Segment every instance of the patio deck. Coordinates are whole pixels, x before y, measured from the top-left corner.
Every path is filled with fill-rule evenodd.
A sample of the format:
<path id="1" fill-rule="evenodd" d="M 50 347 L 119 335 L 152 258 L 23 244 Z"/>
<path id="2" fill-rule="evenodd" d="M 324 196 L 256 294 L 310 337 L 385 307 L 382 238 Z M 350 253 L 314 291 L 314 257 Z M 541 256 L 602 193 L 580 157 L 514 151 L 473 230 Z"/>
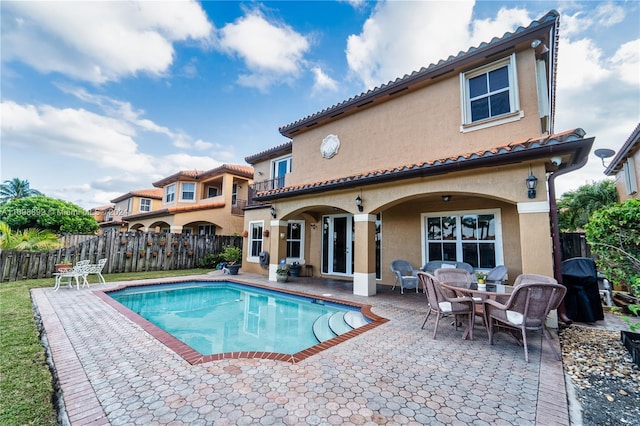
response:
<path id="1" fill-rule="evenodd" d="M 372 306 L 372 312 L 390 321 L 297 363 L 263 359 L 225 359 L 192 365 L 100 299 L 93 291 L 116 287 L 123 283 L 93 284 L 90 289 L 46 288 L 32 290 L 33 299 L 42 322 L 60 386 L 59 395 L 63 423 L 72 425 L 237 424 L 410 424 L 455 425 L 569 425 L 569 410 L 562 363 L 556 360 L 539 333 L 534 333 L 529 345 L 530 363 L 525 363 L 522 348 L 510 337 L 499 333 L 494 346 L 488 344 L 487 334 L 478 322 L 474 331 L 474 341 L 461 340 L 462 329 L 456 331 L 447 320 L 440 324 L 437 341 L 431 338 L 434 322 L 433 315 L 422 331 L 426 301 L 424 294 L 408 291 L 403 295 L 387 286 L 378 286 L 378 294 L 371 297 L 353 296 L 350 282 L 309 278 L 296 278 L 286 283 L 273 283 L 258 275 L 242 273 L 235 280 L 319 295 L 330 293 L 332 297 Z M 171 280 L 149 280 L 141 282 L 177 281 Z M 559 351 L 559 340 L 553 341 Z"/>

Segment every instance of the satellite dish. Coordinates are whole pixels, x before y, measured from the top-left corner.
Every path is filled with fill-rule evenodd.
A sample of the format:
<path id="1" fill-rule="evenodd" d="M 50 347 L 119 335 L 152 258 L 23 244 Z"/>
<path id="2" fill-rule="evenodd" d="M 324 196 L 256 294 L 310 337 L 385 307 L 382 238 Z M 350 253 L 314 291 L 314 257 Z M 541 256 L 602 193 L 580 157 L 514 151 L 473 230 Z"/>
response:
<path id="1" fill-rule="evenodd" d="M 604 162 L 604 158 L 609 158 L 615 155 L 615 151 L 610 149 L 605 148 L 601 148 L 594 151 L 594 154 L 601 159 L 603 166 L 603 167 L 607 167 Z"/>

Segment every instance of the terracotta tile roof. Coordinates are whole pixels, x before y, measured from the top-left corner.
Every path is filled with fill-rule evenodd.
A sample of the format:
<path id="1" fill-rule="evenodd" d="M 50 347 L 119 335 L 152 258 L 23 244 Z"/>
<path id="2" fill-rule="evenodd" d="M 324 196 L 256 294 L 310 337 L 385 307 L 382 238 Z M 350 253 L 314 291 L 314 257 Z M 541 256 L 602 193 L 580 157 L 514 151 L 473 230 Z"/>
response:
<path id="1" fill-rule="evenodd" d="M 163 192 L 162 189 L 154 188 L 150 189 L 133 190 L 114 199 L 110 200 L 111 202 L 116 203 L 125 199 L 130 198 L 136 196 L 140 197 L 158 199 L 162 199 Z"/>
<path id="2" fill-rule="evenodd" d="M 430 160 L 360 173 L 348 176 L 344 176 L 328 180 L 290 186 L 257 193 L 254 198 L 257 202 L 297 195 L 385 182 L 473 169 L 486 166 L 511 164 L 546 156 L 563 154 L 575 152 L 572 164 L 578 163 L 578 159 L 588 155 L 594 138 L 584 139 L 585 131 L 579 128 L 552 135 L 519 141 L 476 152 L 465 153 L 444 158 Z"/>
<path id="3" fill-rule="evenodd" d="M 114 205 L 112 204 L 108 204 L 110 205 L 106 205 L 94 207 L 89 210 L 90 212 L 94 212 L 107 211 L 114 208 Z"/>
<path id="4" fill-rule="evenodd" d="M 430 65 L 403 77 L 374 88 L 320 111 L 279 128 L 280 133 L 285 136 L 290 137 L 299 132 L 316 125 L 321 121 L 327 122 L 342 115 L 378 101 L 391 99 L 393 95 L 403 92 L 405 93 L 418 86 L 447 73 L 480 59 L 484 59 L 507 50 L 511 50 L 515 48 L 516 43 L 529 42 L 534 38 L 538 38 L 544 41 L 551 50 L 553 57 L 552 83 L 553 81 L 552 93 L 555 93 L 559 13 L 552 9 L 540 19 L 532 22 L 529 26 L 517 28 L 514 32 L 507 32 L 500 38 L 495 37 L 489 43 L 483 42 L 479 46 L 470 48 L 465 52 L 460 51 L 457 55 Z M 548 40 L 551 28 L 555 29 L 551 35 L 554 40 Z M 551 96 L 553 104 L 556 96 Z M 554 104 L 551 111 L 555 111 Z"/>
<path id="5" fill-rule="evenodd" d="M 286 154 L 291 153 L 292 149 L 292 143 L 293 142 L 289 141 L 277 146 L 255 154 L 245 157 L 245 161 L 250 164 L 254 164 L 259 161 L 278 156 Z"/>
<path id="6" fill-rule="evenodd" d="M 153 186 L 160 188 L 182 179 L 189 180 L 199 180 L 220 174 L 229 173 L 239 175 L 251 179 L 253 178 L 253 167 L 244 165 L 227 164 L 223 164 L 215 168 L 208 170 L 183 170 L 161 179 L 153 183 Z"/>
<path id="7" fill-rule="evenodd" d="M 224 208 L 226 204 L 224 201 L 218 201 L 216 202 L 201 204 L 197 204 L 171 207 L 159 210 L 131 215 L 123 217 L 124 220 L 129 221 L 146 218 L 170 215 L 173 215 L 186 212 L 203 210 Z"/>
<path id="8" fill-rule="evenodd" d="M 607 167 L 604 173 L 609 176 L 613 175 L 622 168 L 622 162 L 626 159 L 627 155 L 631 153 L 635 147 L 637 150 L 640 146 L 640 122 L 635 129 L 628 138 Z"/>

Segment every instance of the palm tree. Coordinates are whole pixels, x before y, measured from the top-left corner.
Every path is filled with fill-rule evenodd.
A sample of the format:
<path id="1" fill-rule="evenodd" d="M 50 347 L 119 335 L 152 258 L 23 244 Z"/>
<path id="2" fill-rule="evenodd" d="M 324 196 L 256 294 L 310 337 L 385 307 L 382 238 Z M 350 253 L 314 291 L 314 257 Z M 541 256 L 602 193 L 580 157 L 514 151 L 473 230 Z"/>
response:
<path id="1" fill-rule="evenodd" d="M 0 249 L 23 251 L 45 251 L 55 249 L 60 247 L 60 240 L 58 236 L 49 231 L 32 228 L 14 232 L 5 222 L 0 222 Z"/>
<path id="2" fill-rule="evenodd" d="M 615 184 L 612 180 L 604 180 L 599 182 L 583 185 L 576 190 L 565 193 L 557 203 L 559 215 L 559 223 L 560 229 L 564 232 L 570 232 L 583 229 L 588 222 L 591 215 L 594 211 L 599 210 L 617 202 L 617 194 Z"/>
<path id="3" fill-rule="evenodd" d="M 30 188 L 28 180 L 22 180 L 18 178 L 12 178 L 14 179 L 4 181 L 4 183 L 0 185 L 0 205 L 22 198 L 25 198 L 30 196 L 43 195 L 40 191 Z"/>

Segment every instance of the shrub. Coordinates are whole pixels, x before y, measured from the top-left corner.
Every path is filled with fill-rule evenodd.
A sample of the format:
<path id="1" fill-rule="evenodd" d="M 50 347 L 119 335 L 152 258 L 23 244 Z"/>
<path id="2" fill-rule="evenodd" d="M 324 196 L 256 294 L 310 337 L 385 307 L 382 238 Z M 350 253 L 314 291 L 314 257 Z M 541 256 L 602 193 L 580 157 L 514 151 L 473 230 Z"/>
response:
<path id="1" fill-rule="evenodd" d="M 198 267 L 201 268 L 211 269 L 215 269 L 220 262 L 224 261 L 221 253 L 207 253 L 203 258 L 198 261 Z"/>

